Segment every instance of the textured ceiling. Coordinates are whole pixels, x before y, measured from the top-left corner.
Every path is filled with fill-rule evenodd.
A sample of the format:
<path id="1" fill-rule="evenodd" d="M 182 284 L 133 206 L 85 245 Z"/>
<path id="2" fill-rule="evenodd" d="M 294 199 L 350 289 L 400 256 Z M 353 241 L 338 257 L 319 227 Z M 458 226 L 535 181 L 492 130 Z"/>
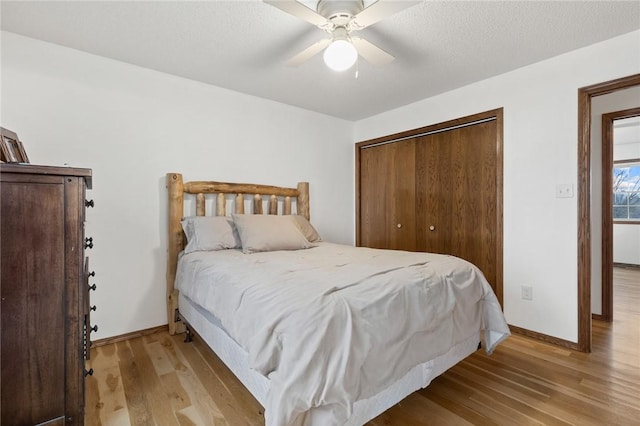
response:
<path id="1" fill-rule="evenodd" d="M 551 1 L 426 1 L 396 14 L 358 33 L 396 57 L 395 61 L 379 69 L 359 60 L 359 75 L 356 80 L 353 70 L 337 74 L 325 68 L 320 54 L 297 68 L 285 67 L 284 61 L 326 35 L 321 30 L 258 0 L 237 0 L 233 1 L 1 1 L 1 25 L 4 30 L 121 61 L 350 120 L 357 120 L 447 91 L 640 28 L 640 1 Z"/>

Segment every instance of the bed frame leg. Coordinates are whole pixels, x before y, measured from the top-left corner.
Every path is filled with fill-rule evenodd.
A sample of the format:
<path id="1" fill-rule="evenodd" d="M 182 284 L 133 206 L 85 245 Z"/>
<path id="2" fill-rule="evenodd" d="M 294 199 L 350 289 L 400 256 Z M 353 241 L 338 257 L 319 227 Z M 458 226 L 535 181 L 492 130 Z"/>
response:
<path id="1" fill-rule="evenodd" d="M 189 343 L 193 341 L 193 337 L 189 326 L 186 326 L 185 337 L 184 343 Z"/>

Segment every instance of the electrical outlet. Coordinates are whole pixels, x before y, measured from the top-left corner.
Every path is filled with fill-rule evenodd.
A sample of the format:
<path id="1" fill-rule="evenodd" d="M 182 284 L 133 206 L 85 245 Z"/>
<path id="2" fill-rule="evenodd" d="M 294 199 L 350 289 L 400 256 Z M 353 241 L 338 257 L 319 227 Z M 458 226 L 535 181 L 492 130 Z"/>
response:
<path id="1" fill-rule="evenodd" d="M 522 299 L 525 300 L 533 300 L 533 288 L 530 286 L 526 286 L 522 285 L 521 288 Z"/>
<path id="2" fill-rule="evenodd" d="M 556 187 L 556 198 L 572 198 L 574 195 L 573 184 L 557 184 Z"/>

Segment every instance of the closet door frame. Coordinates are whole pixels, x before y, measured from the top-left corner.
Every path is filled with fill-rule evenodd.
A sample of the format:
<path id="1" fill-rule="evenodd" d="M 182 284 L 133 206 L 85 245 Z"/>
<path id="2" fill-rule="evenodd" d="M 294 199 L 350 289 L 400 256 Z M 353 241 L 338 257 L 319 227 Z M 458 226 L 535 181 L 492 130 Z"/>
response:
<path id="1" fill-rule="evenodd" d="M 491 110 L 431 125 L 356 143 L 355 150 L 356 208 L 356 245 L 360 246 L 362 237 L 360 219 L 361 215 L 360 172 L 360 153 L 363 148 L 410 139 L 424 134 L 450 130 L 450 129 L 469 126 L 482 121 L 495 120 L 497 125 L 496 140 L 496 211 L 496 245 L 495 249 L 496 265 L 496 280 L 494 288 L 497 297 L 501 305 L 503 304 L 503 108 Z"/>

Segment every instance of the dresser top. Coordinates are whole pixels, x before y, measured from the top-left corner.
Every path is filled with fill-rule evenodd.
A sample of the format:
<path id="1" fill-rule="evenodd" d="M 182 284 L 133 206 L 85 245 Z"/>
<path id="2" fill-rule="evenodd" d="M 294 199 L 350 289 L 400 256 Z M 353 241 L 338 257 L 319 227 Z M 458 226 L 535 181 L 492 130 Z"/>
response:
<path id="1" fill-rule="evenodd" d="M 92 170 L 87 168 L 63 167 L 26 164 L 6 163 L 0 163 L 0 172 L 5 173 L 14 173 L 35 174 L 48 175 L 69 176 L 84 177 L 87 189 L 91 189 L 92 185 Z"/>

